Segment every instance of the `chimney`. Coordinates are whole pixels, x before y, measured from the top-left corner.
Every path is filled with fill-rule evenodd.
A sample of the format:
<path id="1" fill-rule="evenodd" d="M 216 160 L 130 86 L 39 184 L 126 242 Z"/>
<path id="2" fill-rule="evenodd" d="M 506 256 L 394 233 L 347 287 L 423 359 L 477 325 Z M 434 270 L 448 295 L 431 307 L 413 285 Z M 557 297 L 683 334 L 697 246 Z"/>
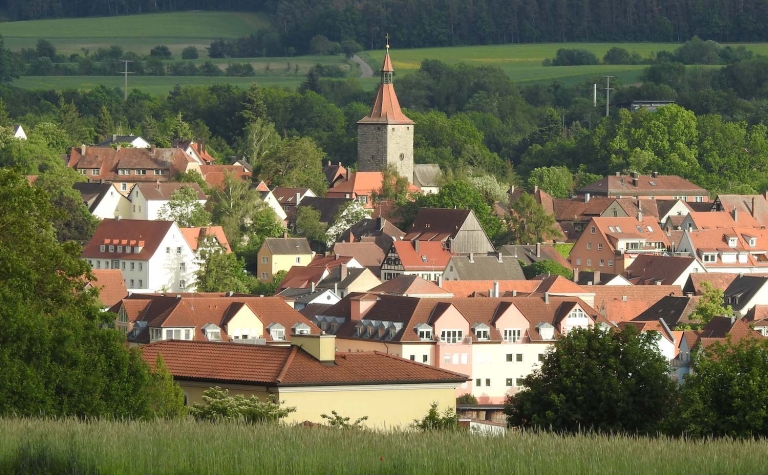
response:
<path id="1" fill-rule="evenodd" d="M 154 155 L 156 150 L 156 146 L 154 144 L 152 145 L 151 145 L 149 150 L 151 155 Z"/>
<path id="2" fill-rule="evenodd" d="M 493 297 L 499 297 L 499 283 L 498 281 L 494 281 L 493 286 Z"/>
<path id="3" fill-rule="evenodd" d="M 442 275 L 438 275 L 437 279 L 437 283 L 438 287 L 442 288 L 443 286 L 443 277 Z"/>
<path id="4" fill-rule="evenodd" d="M 636 177 L 635 176 L 632 180 L 632 182 L 633 186 L 637 187 L 639 182 L 639 179 Z"/>
<path id="5" fill-rule="evenodd" d="M 470 263 L 474 263 L 474 253 L 472 252 L 470 252 L 468 258 Z"/>
<path id="6" fill-rule="evenodd" d="M 347 278 L 348 272 L 347 263 L 342 263 L 340 266 L 340 281 L 341 281 Z"/>
<path id="7" fill-rule="evenodd" d="M 738 211 L 736 207 L 734 206 L 733 212 L 733 216 L 734 222 L 738 222 Z"/>
<path id="8" fill-rule="evenodd" d="M 498 258 L 498 262 L 501 263 L 503 262 L 503 258 L 502 253 L 503 252 L 499 251 L 497 253 Z"/>
<path id="9" fill-rule="evenodd" d="M 536 257 L 539 258 L 541 257 L 541 243 L 536 243 Z"/>
<path id="10" fill-rule="evenodd" d="M 311 283 L 311 287 L 310 289 L 313 294 L 315 291 L 315 283 L 313 280 Z"/>
<path id="11" fill-rule="evenodd" d="M 534 193 L 538 192 L 539 187 L 537 186 L 539 185 L 535 185 L 534 188 Z"/>
<path id="12" fill-rule="evenodd" d="M 657 178 L 658 176 L 658 172 L 652 172 L 652 176 L 653 178 Z"/>
<path id="13" fill-rule="evenodd" d="M 366 295 L 361 295 L 350 299 L 350 320 L 355 321 L 361 320 L 376 303 L 379 300 L 375 296 L 368 294 Z"/>
<path id="14" fill-rule="evenodd" d="M 620 172 L 617 171 L 615 174 L 616 177 L 620 177 Z"/>
<path id="15" fill-rule="evenodd" d="M 638 205 L 637 220 L 640 222 L 642 222 L 643 219 L 642 212 L 639 208 L 640 204 L 639 202 Z"/>
<path id="16" fill-rule="evenodd" d="M 117 135 L 116 134 L 112 134 L 112 141 L 115 142 L 116 142 L 117 138 Z"/>
<path id="17" fill-rule="evenodd" d="M 296 205 L 298 206 L 299 203 L 301 198 L 301 195 L 298 191 L 296 194 Z"/>
<path id="18" fill-rule="evenodd" d="M 593 280 L 596 285 L 600 285 L 599 284 L 601 281 L 601 272 L 599 271 L 594 271 L 593 274 Z"/>
<path id="19" fill-rule="evenodd" d="M 308 353 L 317 360 L 322 363 L 334 363 L 336 351 L 335 335 L 291 335 L 291 346 L 298 346 L 304 351 Z"/>
<path id="20" fill-rule="evenodd" d="M 418 239 L 417 239 L 413 241 L 414 245 L 414 249 L 418 254 L 420 248 Z"/>
<path id="21" fill-rule="evenodd" d="M 87 145 L 85 144 L 81 144 L 81 155 L 84 156 L 86 155 L 87 149 Z"/>
<path id="22" fill-rule="evenodd" d="M 172 142 L 172 148 L 178 148 L 179 142 L 179 140 L 177 139 L 173 139 Z"/>
<path id="23" fill-rule="evenodd" d="M 578 268 L 574 268 L 573 273 L 573 280 L 574 282 L 578 282 L 579 278 L 579 274 L 580 272 Z"/>
<path id="24" fill-rule="evenodd" d="M 338 283 L 336 283 L 338 282 L 334 283 L 334 295 L 335 293 L 338 297 L 339 296 L 338 289 Z"/>
<path id="25" fill-rule="evenodd" d="M 329 159 L 327 165 L 329 167 L 331 166 L 331 162 Z"/>
<path id="26" fill-rule="evenodd" d="M 753 195 L 752 200 L 751 214 L 754 219 L 755 215 L 756 199 Z"/>
<path id="27" fill-rule="evenodd" d="M 584 197 L 584 201 L 585 203 L 589 203 L 590 199 L 591 198 L 590 193 L 585 193 Z"/>
<path id="28" fill-rule="evenodd" d="M 549 304 L 549 292 L 545 292 L 544 297 L 544 302 L 545 304 Z"/>
<path id="29" fill-rule="evenodd" d="M 517 290 L 515 289 L 512 290 L 512 295 L 513 297 L 517 297 Z"/>

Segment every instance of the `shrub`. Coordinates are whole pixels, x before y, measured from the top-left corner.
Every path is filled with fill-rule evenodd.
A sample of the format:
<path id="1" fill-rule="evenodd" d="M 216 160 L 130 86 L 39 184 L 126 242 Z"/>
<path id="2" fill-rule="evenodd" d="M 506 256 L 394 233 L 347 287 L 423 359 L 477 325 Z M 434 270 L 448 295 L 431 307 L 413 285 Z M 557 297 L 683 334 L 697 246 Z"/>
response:
<path id="1" fill-rule="evenodd" d="M 606 64 L 632 64 L 632 57 L 626 49 L 617 47 L 613 47 L 603 56 L 603 62 Z"/>
<path id="2" fill-rule="evenodd" d="M 195 46 L 189 46 L 184 48 L 181 54 L 182 59 L 186 60 L 197 59 L 198 59 L 199 55 L 198 50 Z"/>
<path id="3" fill-rule="evenodd" d="M 194 76 L 198 74 L 198 69 L 195 64 L 190 61 L 185 61 L 183 62 L 177 62 L 170 65 L 169 70 L 170 74 L 176 76 Z"/>
<path id="4" fill-rule="evenodd" d="M 203 394 L 204 404 L 194 403 L 189 412 L 195 419 L 203 421 L 229 421 L 240 420 L 247 423 L 263 423 L 276 422 L 286 417 L 291 413 L 295 412 L 295 408 L 281 408 L 281 402 L 277 400 L 275 395 L 271 395 L 265 400 L 261 400 L 253 396 L 246 398 L 241 395 L 229 396 L 228 390 L 217 387 L 206 390 Z"/>
<path id="5" fill-rule="evenodd" d="M 599 64 L 598 58 L 596 56 L 593 52 L 583 49 L 568 49 L 560 48 L 557 52 L 555 57 L 552 62 L 552 66 L 565 66 L 588 65 L 595 65 Z"/>
<path id="6" fill-rule="evenodd" d="M 313 72 L 321 77 L 325 77 L 340 78 L 346 76 L 347 72 L 345 69 L 338 65 L 327 65 L 317 64 L 311 68 L 309 72 Z"/>
<path id="7" fill-rule="evenodd" d="M 255 75 L 255 71 L 253 67 L 250 63 L 233 63 L 227 66 L 226 73 L 227 76 L 238 77 L 246 77 Z"/>
<path id="8" fill-rule="evenodd" d="M 531 279 L 539 275 L 559 275 L 571 280 L 573 277 L 573 271 L 552 260 L 542 260 L 523 267 L 522 268 L 524 274 L 527 279 Z"/>
<path id="9" fill-rule="evenodd" d="M 353 423 L 350 423 L 350 418 L 340 416 L 335 410 L 331 412 L 331 416 L 325 414 L 321 414 L 321 417 L 326 420 L 329 426 L 342 429 L 363 429 L 362 423 L 368 419 L 368 416 L 364 416 L 355 420 Z"/>
<path id="10" fill-rule="evenodd" d="M 204 76 L 220 76 L 225 73 L 217 65 L 210 61 L 207 61 L 201 65 L 198 69 L 198 74 Z"/>
<path id="11" fill-rule="evenodd" d="M 172 54 L 170 50 L 167 46 L 163 45 L 158 45 L 150 50 L 150 57 L 157 58 L 167 60 L 172 58 Z"/>
<path id="12" fill-rule="evenodd" d="M 421 420 L 414 420 L 413 427 L 423 430 L 446 430 L 450 431 L 458 429 L 458 416 L 453 408 L 446 409 L 441 415 L 437 408 L 438 404 L 433 402 L 428 412 Z"/>
<path id="13" fill-rule="evenodd" d="M 467 393 L 460 396 L 456 399 L 456 404 L 474 404 L 474 405 L 478 404 L 478 401 L 476 397 L 469 393 Z"/>

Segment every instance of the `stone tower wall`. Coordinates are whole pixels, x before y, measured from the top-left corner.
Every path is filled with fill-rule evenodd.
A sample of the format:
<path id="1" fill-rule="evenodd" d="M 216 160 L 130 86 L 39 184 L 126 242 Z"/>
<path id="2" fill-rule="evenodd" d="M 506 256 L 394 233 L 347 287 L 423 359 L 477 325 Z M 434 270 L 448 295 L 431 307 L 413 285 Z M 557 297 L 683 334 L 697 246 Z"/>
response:
<path id="1" fill-rule="evenodd" d="M 389 164 L 394 164 L 400 174 L 412 182 L 413 178 L 413 137 L 414 125 L 363 124 L 358 124 L 358 170 L 365 172 L 379 172 Z"/>
<path id="2" fill-rule="evenodd" d="M 409 182 L 413 182 L 413 166 L 414 162 L 413 149 L 413 125 L 387 125 L 387 164 L 394 164 L 397 168 L 399 174 L 407 178 Z"/>

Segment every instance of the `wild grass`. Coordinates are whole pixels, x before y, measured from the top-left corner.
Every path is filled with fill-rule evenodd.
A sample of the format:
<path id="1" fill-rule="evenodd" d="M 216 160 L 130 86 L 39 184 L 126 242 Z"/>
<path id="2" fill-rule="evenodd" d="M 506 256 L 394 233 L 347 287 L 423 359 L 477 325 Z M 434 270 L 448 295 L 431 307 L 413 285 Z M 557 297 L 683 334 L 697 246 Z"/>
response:
<path id="1" fill-rule="evenodd" d="M 190 421 L 162 422 L 53 421 L 20 419 L 0 420 L 0 473 L 159 474 L 215 473 L 220 474 L 260 473 L 281 474 L 443 474 L 498 473 L 530 474 L 539 473 L 600 474 L 604 473 L 665 474 L 763 473 L 767 443 L 760 441 L 694 441 L 585 435 L 568 437 L 546 434 L 509 432 L 506 436 L 486 437 L 465 433 L 365 432 L 312 428 L 228 424 L 214 425 Z"/>

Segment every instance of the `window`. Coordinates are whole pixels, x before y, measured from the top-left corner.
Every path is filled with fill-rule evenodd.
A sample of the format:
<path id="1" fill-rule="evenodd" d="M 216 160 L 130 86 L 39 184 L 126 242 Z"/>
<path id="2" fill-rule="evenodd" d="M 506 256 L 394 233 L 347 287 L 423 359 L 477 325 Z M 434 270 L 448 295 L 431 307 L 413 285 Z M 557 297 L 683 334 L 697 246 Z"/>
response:
<path id="1" fill-rule="evenodd" d="M 428 355 L 422 355 L 422 361 L 423 363 L 427 363 L 428 361 Z"/>
<path id="2" fill-rule="evenodd" d="M 99 169 L 93 169 L 92 168 L 91 173 L 93 176 L 98 176 L 99 174 Z"/>
<path id="3" fill-rule="evenodd" d="M 482 386 L 481 382 L 482 384 L 482 379 L 478 378 L 476 380 L 476 385 L 477 387 L 481 387 Z"/>
<path id="4" fill-rule="evenodd" d="M 513 387 L 514 385 L 514 378 L 506 378 L 506 386 L 509 387 Z"/>
<path id="5" fill-rule="evenodd" d="M 137 169 L 134 171 L 135 175 L 146 175 L 146 169 Z"/>
<path id="6" fill-rule="evenodd" d="M 597 233 L 596 232 L 596 229 L 593 225 L 590 229 L 590 233 L 593 234 Z"/>
<path id="7" fill-rule="evenodd" d="M 91 266 L 93 266 L 93 262 L 92 260 L 88 260 L 89 266 L 93 267 Z"/>
<path id="8" fill-rule="evenodd" d="M 301 257 L 299 256 L 297 256 L 295 260 L 296 265 L 301 263 Z"/>
<path id="9" fill-rule="evenodd" d="M 100 269 L 101 267 L 101 261 L 97 260 L 96 263 L 96 269 Z"/>
<path id="10" fill-rule="evenodd" d="M 185 271 L 186 269 L 186 265 L 183 261 L 181 264 L 180 262 L 180 271 Z"/>
<path id="11" fill-rule="evenodd" d="M 121 183 L 121 191 L 127 191 L 127 184 L 125 183 Z"/>
<path id="12" fill-rule="evenodd" d="M 261 259 L 262 264 L 267 264 L 269 261 L 269 257 L 267 256 L 263 256 Z"/>
<path id="13" fill-rule="evenodd" d="M 514 360 L 514 355 L 512 354 L 506 354 L 506 361 L 509 362 L 513 362 Z"/>
<path id="14" fill-rule="evenodd" d="M 176 250 L 176 254 L 178 255 L 182 254 L 181 253 L 182 248 L 181 247 L 177 247 Z"/>
<path id="15" fill-rule="evenodd" d="M 166 170 L 160 169 L 155 169 L 154 171 L 154 175 L 164 175 L 166 174 Z"/>
<path id="16" fill-rule="evenodd" d="M 489 330 L 483 329 L 479 330 L 476 330 L 476 336 L 478 340 L 488 340 L 489 338 Z"/>
<path id="17" fill-rule="evenodd" d="M 136 212 L 136 205 L 134 205 L 136 204 L 132 205 L 132 211 L 135 212 Z"/>
<path id="18" fill-rule="evenodd" d="M 140 279 L 138 281 L 138 288 L 143 288 L 143 281 L 144 280 Z"/>
<path id="19" fill-rule="evenodd" d="M 184 289 L 186 285 L 185 280 L 180 280 L 179 285 L 180 288 L 183 289 Z"/>
<path id="20" fill-rule="evenodd" d="M 359 196 L 358 199 L 358 201 L 362 204 L 367 204 L 367 196 Z"/>
<path id="21" fill-rule="evenodd" d="M 460 354 L 457 353 L 452 355 L 452 363 L 454 364 L 458 364 L 460 363 L 459 358 L 460 360 Z"/>
<path id="22" fill-rule="evenodd" d="M 78 170 L 81 175 L 85 175 L 86 173 L 86 169 L 80 169 Z"/>
<path id="23" fill-rule="evenodd" d="M 268 278 L 268 273 L 264 272 L 262 272 L 261 275 L 261 279 L 263 280 L 267 280 Z"/>
<path id="24" fill-rule="evenodd" d="M 170 247 L 166 247 L 166 254 L 170 254 L 171 249 Z"/>
<path id="25" fill-rule="evenodd" d="M 602 243 L 598 243 L 597 248 L 597 250 L 602 250 L 603 246 Z"/>
<path id="26" fill-rule="evenodd" d="M 442 330 L 441 335 L 441 342 L 455 344 L 460 343 L 463 337 L 463 333 L 462 330 Z"/>
<path id="27" fill-rule="evenodd" d="M 590 258 L 589 258 L 586 260 L 586 264 L 589 268 L 592 264 L 592 262 Z"/>
<path id="28" fill-rule="evenodd" d="M 485 379 L 485 383 L 486 387 L 489 387 L 491 384 L 491 380 L 489 379 Z"/>
<path id="29" fill-rule="evenodd" d="M 151 328 L 151 339 L 154 340 L 158 340 L 162 339 L 162 330 L 159 328 Z"/>
<path id="30" fill-rule="evenodd" d="M 613 267 L 613 260 L 608 260 L 608 267 Z"/>
<path id="31" fill-rule="evenodd" d="M 130 269 L 131 271 L 135 270 L 135 263 L 133 262 L 132 261 L 130 265 Z"/>
<path id="32" fill-rule="evenodd" d="M 447 353 L 444 356 L 444 364 L 450 364 L 451 362 L 451 355 Z"/>
<path id="33" fill-rule="evenodd" d="M 411 361 L 415 361 L 415 355 L 411 355 L 410 358 Z"/>
<path id="34" fill-rule="evenodd" d="M 104 245 L 100 245 L 100 252 L 105 252 L 106 248 L 106 246 Z"/>
<path id="35" fill-rule="evenodd" d="M 140 262 L 138 265 L 139 269 L 139 271 L 142 271 L 143 269 L 143 263 Z"/>
<path id="36" fill-rule="evenodd" d="M 523 362 L 523 354 L 516 354 L 516 362 Z"/>
<path id="37" fill-rule="evenodd" d="M 522 330 L 520 329 L 504 329 L 504 341 L 514 343 L 518 342 L 521 338 Z"/>
<path id="38" fill-rule="evenodd" d="M 702 202 L 704 201 L 703 196 L 695 196 L 695 202 Z"/>
<path id="39" fill-rule="evenodd" d="M 178 340 L 181 339 L 181 330 L 179 329 L 166 329 L 165 332 L 165 340 L 174 339 Z"/>
<path id="40" fill-rule="evenodd" d="M 576 265 L 579 266 L 581 265 L 581 258 L 576 258 Z"/>
<path id="41" fill-rule="evenodd" d="M 130 281 L 130 286 L 131 288 L 135 288 L 134 280 L 132 278 Z"/>
<path id="42" fill-rule="evenodd" d="M 432 338 L 432 330 L 428 329 L 419 329 L 418 332 L 419 339 L 424 340 L 431 340 Z"/>
<path id="43" fill-rule="evenodd" d="M 117 246 L 117 251 L 118 253 L 122 253 L 123 251 L 123 246 Z"/>
<path id="44" fill-rule="evenodd" d="M 604 266 L 604 261 L 605 260 L 601 259 L 599 261 L 599 266 L 602 266 L 600 267 Z"/>
<path id="45" fill-rule="evenodd" d="M 703 257 L 703 261 L 706 262 L 716 262 L 716 254 L 704 254 Z"/>
<path id="46" fill-rule="evenodd" d="M 125 169 L 119 169 L 118 172 L 119 175 L 129 175 L 129 170 Z"/>
<path id="47" fill-rule="evenodd" d="M 191 330 L 189 329 L 185 329 L 184 332 L 184 340 L 191 340 Z"/>

